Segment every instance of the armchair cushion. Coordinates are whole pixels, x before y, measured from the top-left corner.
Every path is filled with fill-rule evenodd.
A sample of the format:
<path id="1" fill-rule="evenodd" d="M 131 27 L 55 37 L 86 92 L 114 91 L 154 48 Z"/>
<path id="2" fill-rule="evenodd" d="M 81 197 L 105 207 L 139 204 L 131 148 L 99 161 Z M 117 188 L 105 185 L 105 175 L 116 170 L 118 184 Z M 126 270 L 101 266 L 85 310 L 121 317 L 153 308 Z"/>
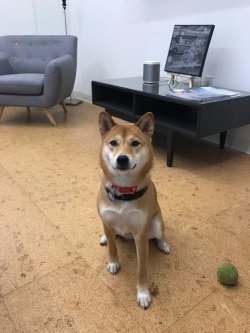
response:
<path id="1" fill-rule="evenodd" d="M 42 74 L 30 73 L 25 73 L 21 74 L 15 74 L 1 75 L 0 78 L 0 94 L 4 94 L 25 95 L 38 95 L 42 94 L 43 90 L 44 82 L 44 75 Z"/>

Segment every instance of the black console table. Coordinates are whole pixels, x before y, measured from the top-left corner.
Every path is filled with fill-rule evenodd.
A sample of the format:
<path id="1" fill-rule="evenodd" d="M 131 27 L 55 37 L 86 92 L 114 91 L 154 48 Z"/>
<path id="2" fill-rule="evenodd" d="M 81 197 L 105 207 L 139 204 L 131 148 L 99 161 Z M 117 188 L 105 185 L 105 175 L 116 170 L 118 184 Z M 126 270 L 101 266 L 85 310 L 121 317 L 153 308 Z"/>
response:
<path id="1" fill-rule="evenodd" d="M 113 79 L 102 81 L 92 81 L 92 96 L 93 104 L 103 107 L 112 115 L 131 122 L 137 121 L 140 116 L 147 112 L 153 112 L 155 120 L 155 132 L 167 138 L 167 166 L 172 167 L 175 144 L 175 139 L 177 134 L 189 136 L 199 139 L 213 134 L 220 133 L 220 148 L 224 148 L 227 131 L 250 123 L 250 93 L 245 92 L 241 92 L 240 96 L 216 98 L 205 101 L 198 101 L 175 98 L 169 94 L 169 88 L 167 83 L 161 82 L 158 84 L 144 84 L 141 77 L 133 77 L 135 78 Z"/>

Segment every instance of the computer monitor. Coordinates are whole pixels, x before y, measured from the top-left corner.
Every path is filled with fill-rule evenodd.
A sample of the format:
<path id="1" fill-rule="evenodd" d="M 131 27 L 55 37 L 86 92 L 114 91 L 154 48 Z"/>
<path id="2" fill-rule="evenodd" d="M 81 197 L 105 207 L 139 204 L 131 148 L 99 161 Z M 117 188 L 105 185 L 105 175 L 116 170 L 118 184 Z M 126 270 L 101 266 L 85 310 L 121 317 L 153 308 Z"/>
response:
<path id="1" fill-rule="evenodd" d="M 172 75 L 180 75 L 201 77 L 207 53 L 214 29 L 215 25 L 175 25 L 172 37 L 166 62 L 165 68 L 164 70 Z"/>

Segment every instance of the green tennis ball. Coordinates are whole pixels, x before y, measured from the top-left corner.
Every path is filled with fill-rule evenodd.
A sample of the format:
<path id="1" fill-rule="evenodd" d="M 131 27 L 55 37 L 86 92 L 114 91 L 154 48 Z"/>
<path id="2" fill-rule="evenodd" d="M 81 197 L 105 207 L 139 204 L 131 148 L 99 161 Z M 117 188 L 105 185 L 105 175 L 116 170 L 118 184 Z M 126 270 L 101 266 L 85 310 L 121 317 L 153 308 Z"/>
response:
<path id="1" fill-rule="evenodd" d="M 220 282 L 226 285 L 236 285 L 238 280 L 238 273 L 237 269 L 233 264 L 229 263 L 223 263 L 218 266 L 217 273 L 218 278 Z"/>

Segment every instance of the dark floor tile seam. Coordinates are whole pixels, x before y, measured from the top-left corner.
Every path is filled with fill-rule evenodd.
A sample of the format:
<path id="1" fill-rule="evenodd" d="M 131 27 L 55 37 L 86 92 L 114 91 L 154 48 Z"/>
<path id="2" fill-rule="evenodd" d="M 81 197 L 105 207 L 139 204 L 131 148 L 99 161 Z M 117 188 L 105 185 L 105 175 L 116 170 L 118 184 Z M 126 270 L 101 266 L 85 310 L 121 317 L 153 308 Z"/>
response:
<path id="1" fill-rule="evenodd" d="M 13 290 L 8 292 L 5 294 L 1 296 L 8 310 L 5 300 L 7 297 L 11 297 L 11 295 L 26 287 L 35 283 L 39 283 L 39 281 L 45 278 L 59 270 L 66 268 L 68 266 L 78 262 L 79 260 L 83 260 L 89 265 L 83 257 L 79 254 L 78 257 L 73 260 L 72 261 L 58 267 L 46 273 L 38 278 L 34 278 L 33 280 L 21 285 L 22 286 L 20 286 Z M 96 274 L 93 270 L 89 267 L 93 273 L 94 272 Z"/>
<path id="2" fill-rule="evenodd" d="M 76 255 L 80 257 L 81 257 L 81 253 L 74 244 L 72 244 L 65 234 L 56 226 L 53 222 L 40 207 L 37 203 L 39 200 L 31 202 L 36 206 L 36 207 L 42 215 L 44 217 L 45 223 L 46 224 L 51 227 L 52 227 L 54 231 L 55 231 L 58 236 L 59 234 L 69 247 L 70 249 L 74 250 L 75 254 Z"/>
<path id="3" fill-rule="evenodd" d="M 6 304 L 4 298 L 3 300 L 4 306 L 8 314 L 10 322 L 11 322 L 13 326 L 16 333 L 18 333 L 18 329 L 16 327 L 14 323 L 14 321 L 9 310 L 9 309 Z"/>
<path id="4" fill-rule="evenodd" d="M 96 195 L 97 197 L 98 192 L 94 191 L 94 192 L 85 185 L 81 184 L 63 191 L 55 193 L 45 197 L 41 197 L 37 199 L 33 199 L 31 196 L 30 199 L 31 201 L 37 204 L 38 202 L 43 201 L 49 201 L 50 198 L 55 198 L 56 196 L 60 196 L 67 193 L 77 190 L 85 189 L 85 191 L 88 190 L 89 196 L 93 196 Z"/>
<path id="5" fill-rule="evenodd" d="M 13 181 L 14 185 L 18 187 L 20 189 L 21 193 L 24 197 L 27 197 L 27 199 L 30 199 L 29 195 L 27 195 L 27 193 L 23 188 L 21 184 L 19 184 L 19 183 L 6 168 L 7 167 L 4 167 L 0 162 L 0 165 L 4 170 L 7 174 L 8 179 L 9 178 Z M 6 178 L 6 177 L 2 177 L 2 179 Z"/>
<path id="6" fill-rule="evenodd" d="M 176 324 L 184 318 L 196 308 L 199 306 L 210 297 L 217 292 L 218 289 L 219 291 L 219 288 L 215 288 L 215 289 L 210 292 L 212 293 L 210 293 L 197 303 L 182 316 L 175 321 L 174 323 L 167 327 L 169 329 L 176 325 Z"/>

